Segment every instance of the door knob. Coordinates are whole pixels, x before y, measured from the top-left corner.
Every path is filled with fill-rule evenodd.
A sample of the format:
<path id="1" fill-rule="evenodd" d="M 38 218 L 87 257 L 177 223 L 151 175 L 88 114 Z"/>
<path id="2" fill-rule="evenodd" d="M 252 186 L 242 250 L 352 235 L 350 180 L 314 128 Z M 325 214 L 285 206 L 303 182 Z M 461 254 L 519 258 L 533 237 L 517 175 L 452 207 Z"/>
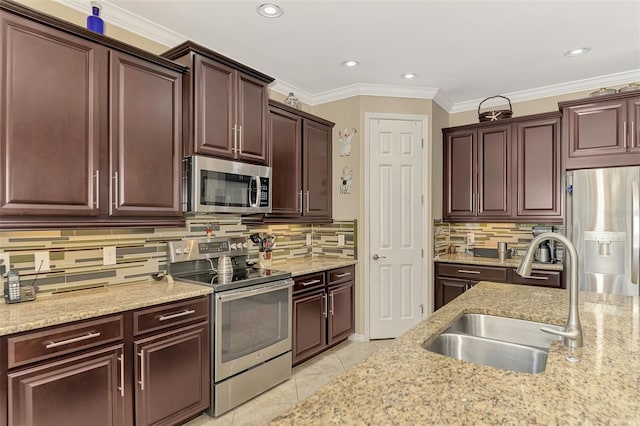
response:
<path id="1" fill-rule="evenodd" d="M 386 256 L 380 256 L 377 254 L 373 254 L 372 259 L 375 260 L 386 258 Z"/>

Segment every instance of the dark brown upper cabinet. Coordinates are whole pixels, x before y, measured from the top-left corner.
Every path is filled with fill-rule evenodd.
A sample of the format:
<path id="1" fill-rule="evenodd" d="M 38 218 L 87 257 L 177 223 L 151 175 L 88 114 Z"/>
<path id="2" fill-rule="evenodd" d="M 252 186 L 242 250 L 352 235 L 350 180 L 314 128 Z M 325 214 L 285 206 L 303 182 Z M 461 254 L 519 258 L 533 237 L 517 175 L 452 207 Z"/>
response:
<path id="1" fill-rule="evenodd" d="M 564 166 L 566 170 L 585 168 L 628 166 L 640 164 L 640 95 L 636 92 L 630 92 L 576 100 L 558 103 L 563 115 L 563 126 L 562 131 Z"/>
<path id="2" fill-rule="evenodd" d="M 516 169 L 517 177 L 514 196 L 517 204 L 514 213 L 518 218 L 527 219 L 544 220 L 548 218 L 552 220 L 562 219 L 562 203 L 560 143 L 560 117 L 550 117 L 518 122 L 515 125 L 515 136 L 516 140 L 513 163 Z"/>
<path id="3" fill-rule="evenodd" d="M 111 118 L 110 135 L 110 216 L 181 216 L 180 187 L 182 172 L 181 137 L 181 105 L 182 93 L 181 74 L 119 52 L 111 52 L 110 95 Z"/>
<path id="4" fill-rule="evenodd" d="M 478 129 L 445 130 L 444 169 L 444 195 L 445 217 L 450 218 L 464 218 L 507 217 L 511 215 L 511 125 L 497 125 Z"/>
<path id="5" fill-rule="evenodd" d="M 536 115 L 443 129 L 444 150 L 443 179 L 443 219 L 450 221 L 471 221 L 522 222 L 541 221 L 553 223 L 562 221 L 560 143 L 560 113 L 546 113 Z"/>
<path id="6" fill-rule="evenodd" d="M 272 202 L 272 213 L 265 215 L 264 220 L 278 222 L 332 222 L 332 131 L 334 123 L 290 107 L 270 99 L 269 104 L 270 108 L 269 119 L 273 195 Z"/>
<path id="7" fill-rule="evenodd" d="M 185 118 L 184 135 L 185 139 L 184 150 L 185 155 L 199 154 L 259 164 L 268 164 L 268 134 L 267 125 L 268 103 L 268 85 L 275 79 L 197 44 L 188 41 L 162 54 L 167 58 L 175 60 L 191 69 L 184 79 L 184 104 Z"/>
<path id="8" fill-rule="evenodd" d="M 0 29 L 3 35 L 0 75 L 2 79 L 0 97 L 3 112 L 0 126 L 0 228 L 23 228 L 179 225 L 184 223 L 180 203 L 182 115 L 181 106 L 182 74 L 185 68 L 173 62 L 13 3 L 3 2 L 0 6 Z"/>

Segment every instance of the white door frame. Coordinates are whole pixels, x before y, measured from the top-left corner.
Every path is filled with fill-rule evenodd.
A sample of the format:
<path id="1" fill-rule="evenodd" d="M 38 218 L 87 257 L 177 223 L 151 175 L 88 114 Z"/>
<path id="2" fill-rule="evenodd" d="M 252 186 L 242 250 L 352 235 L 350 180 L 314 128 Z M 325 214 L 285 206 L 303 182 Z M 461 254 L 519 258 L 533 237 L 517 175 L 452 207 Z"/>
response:
<path id="1" fill-rule="evenodd" d="M 433 300 L 433 266 L 432 262 L 433 244 L 432 234 L 433 230 L 433 214 L 431 205 L 432 193 L 432 165 L 431 161 L 433 149 L 429 136 L 429 116 L 425 115 L 386 113 L 365 112 L 365 127 L 363 148 L 364 166 L 364 221 L 363 225 L 364 249 L 361 256 L 364 268 L 365 332 L 365 339 L 370 340 L 370 294 L 369 285 L 370 279 L 369 274 L 371 258 L 369 235 L 370 223 L 369 196 L 370 184 L 369 186 L 370 158 L 369 144 L 370 134 L 370 120 L 375 119 L 382 119 L 416 121 L 422 121 L 424 146 L 423 153 L 423 170 L 422 183 L 424 195 L 424 202 L 422 212 L 423 225 L 422 245 L 424 249 L 424 254 L 422 262 L 423 278 L 424 282 L 421 302 L 424 306 L 424 318 L 432 312 Z"/>

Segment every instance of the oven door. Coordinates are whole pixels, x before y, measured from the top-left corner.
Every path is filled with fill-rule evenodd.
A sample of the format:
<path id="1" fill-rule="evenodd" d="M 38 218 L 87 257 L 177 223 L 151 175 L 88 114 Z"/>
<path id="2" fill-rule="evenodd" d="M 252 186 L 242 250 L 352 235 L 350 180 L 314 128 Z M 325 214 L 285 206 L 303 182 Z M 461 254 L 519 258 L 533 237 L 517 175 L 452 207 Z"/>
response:
<path id="1" fill-rule="evenodd" d="M 214 383 L 220 381 L 291 350 L 292 316 L 292 292 L 293 280 L 288 279 L 257 286 L 253 286 L 215 294 L 214 369 Z"/>

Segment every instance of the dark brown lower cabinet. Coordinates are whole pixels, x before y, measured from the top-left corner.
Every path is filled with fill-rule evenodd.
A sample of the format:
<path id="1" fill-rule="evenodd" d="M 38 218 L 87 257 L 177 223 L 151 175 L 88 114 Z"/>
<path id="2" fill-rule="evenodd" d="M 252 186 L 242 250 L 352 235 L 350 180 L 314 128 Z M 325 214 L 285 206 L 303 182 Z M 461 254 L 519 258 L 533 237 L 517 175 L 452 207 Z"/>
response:
<path id="1" fill-rule="evenodd" d="M 530 277 L 525 278 L 518 275 L 513 267 L 485 266 L 440 262 L 435 262 L 434 294 L 434 310 L 438 309 L 451 301 L 481 281 L 487 281 L 558 288 L 564 288 L 563 277 L 563 271 L 555 270 L 533 270 Z"/>
<path id="2" fill-rule="evenodd" d="M 136 425 L 173 425 L 208 407 L 209 403 L 209 361 L 207 356 L 209 343 L 207 323 L 182 328 L 143 339 L 134 342 L 136 387 L 135 400 Z"/>
<path id="3" fill-rule="evenodd" d="M 8 424 L 12 426 L 42 426 L 59 425 L 72 426 L 101 425 L 108 426 L 125 424 L 125 415 L 122 389 L 123 365 L 121 361 L 123 356 L 123 344 L 93 351 L 77 356 L 69 356 L 62 359 L 23 369 L 8 375 Z"/>
<path id="4" fill-rule="evenodd" d="M 293 360 L 294 364 L 304 359 L 307 359 L 325 350 L 327 346 L 327 323 L 325 307 L 326 294 L 324 288 L 317 292 L 293 297 Z"/>
<path id="5" fill-rule="evenodd" d="M 355 332 L 355 270 L 354 265 L 313 274 L 293 278 L 295 282 L 293 300 L 293 331 L 292 356 L 294 366 L 345 340 Z"/>
<path id="6" fill-rule="evenodd" d="M 353 308 L 355 304 L 354 301 L 354 282 L 350 281 L 344 284 L 337 285 L 328 289 L 328 303 L 329 307 L 328 320 L 328 343 L 331 345 L 340 341 L 344 340 L 355 331 L 354 324 L 355 313 Z"/>
<path id="7" fill-rule="evenodd" d="M 438 309 L 466 291 L 470 288 L 470 281 L 462 279 L 437 277 L 435 281 L 435 309 Z"/>
<path id="8" fill-rule="evenodd" d="M 168 425 L 180 424 L 204 411 L 209 405 L 211 389 L 209 323 L 209 297 L 205 296 L 82 321 L 0 337 L 0 426 L 21 426 Z"/>

